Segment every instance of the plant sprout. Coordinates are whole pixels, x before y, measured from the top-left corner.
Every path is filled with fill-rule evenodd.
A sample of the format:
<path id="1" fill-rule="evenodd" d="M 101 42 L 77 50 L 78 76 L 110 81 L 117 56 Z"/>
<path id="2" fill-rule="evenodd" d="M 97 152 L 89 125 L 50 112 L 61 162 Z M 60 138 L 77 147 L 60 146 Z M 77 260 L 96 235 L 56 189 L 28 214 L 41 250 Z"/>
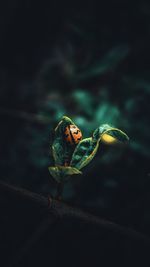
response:
<path id="1" fill-rule="evenodd" d="M 100 126 L 94 131 L 92 136 L 88 138 L 82 139 L 82 134 L 80 130 L 69 117 L 63 116 L 55 129 L 55 135 L 53 143 L 51 148 L 55 164 L 55 166 L 50 166 L 49 171 L 52 176 L 58 184 L 57 198 L 61 199 L 64 183 L 68 180 L 71 175 L 82 174 L 81 169 L 88 165 L 95 156 L 101 142 L 109 144 L 120 142 L 125 143 L 129 140 L 129 137 L 122 131 L 107 124 L 104 124 Z"/>

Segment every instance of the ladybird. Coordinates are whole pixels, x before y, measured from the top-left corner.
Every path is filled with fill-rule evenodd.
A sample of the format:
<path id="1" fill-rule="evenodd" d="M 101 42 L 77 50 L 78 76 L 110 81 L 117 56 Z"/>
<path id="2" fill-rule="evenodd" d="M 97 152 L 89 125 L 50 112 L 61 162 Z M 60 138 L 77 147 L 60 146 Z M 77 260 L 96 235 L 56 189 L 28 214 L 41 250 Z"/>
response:
<path id="1" fill-rule="evenodd" d="M 66 142 L 70 144 L 71 145 L 75 145 L 79 143 L 82 139 L 82 134 L 80 130 L 76 125 L 72 124 L 70 125 L 68 125 L 65 129 L 64 134 Z"/>

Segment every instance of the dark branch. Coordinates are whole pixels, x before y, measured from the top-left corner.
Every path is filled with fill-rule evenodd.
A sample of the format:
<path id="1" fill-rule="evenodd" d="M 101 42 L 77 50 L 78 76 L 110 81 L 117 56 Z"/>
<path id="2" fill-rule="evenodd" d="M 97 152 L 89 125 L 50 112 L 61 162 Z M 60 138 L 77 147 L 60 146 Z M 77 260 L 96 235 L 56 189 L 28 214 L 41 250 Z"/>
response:
<path id="1" fill-rule="evenodd" d="M 1 182 L 0 185 L 0 195 L 3 193 L 8 193 L 12 195 L 12 194 L 25 199 L 32 202 L 37 206 L 43 209 L 49 216 L 49 218 L 50 222 L 53 216 L 55 221 L 56 219 L 60 218 L 68 216 L 72 217 L 75 219 L 79 219 L 88 223 L 101 226 L 103 228 L 117 232 L 128 236 L 134 239 L 135 239 L 147 242 L 150 244 L 150 238 L 141 233 L 138 232 L 132 229 L 121 226 L 113 222 L 99 218 L 99 217 L 89 214 L 88 213 L 70 206 L 60 201 L 54 200 L 55 199 L 50 199 L 50 205 L 48 205 L 48 198 L 45 197 L 32 192 L 27 191 L 27 190 L 15 187 Z"/>

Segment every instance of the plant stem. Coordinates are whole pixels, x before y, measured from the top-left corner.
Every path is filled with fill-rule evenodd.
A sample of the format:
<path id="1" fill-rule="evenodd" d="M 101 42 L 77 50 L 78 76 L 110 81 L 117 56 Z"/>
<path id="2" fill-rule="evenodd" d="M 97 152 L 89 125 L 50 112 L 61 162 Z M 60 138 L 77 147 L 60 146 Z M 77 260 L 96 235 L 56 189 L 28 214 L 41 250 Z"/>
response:
<path id="1" fill-rule="evenodd" d="M 62 196 L 64 187 L 64 183 L 62 182 L 60 183 L 58 183 L 57 187 L 56 200 L 62 200 Z"/>

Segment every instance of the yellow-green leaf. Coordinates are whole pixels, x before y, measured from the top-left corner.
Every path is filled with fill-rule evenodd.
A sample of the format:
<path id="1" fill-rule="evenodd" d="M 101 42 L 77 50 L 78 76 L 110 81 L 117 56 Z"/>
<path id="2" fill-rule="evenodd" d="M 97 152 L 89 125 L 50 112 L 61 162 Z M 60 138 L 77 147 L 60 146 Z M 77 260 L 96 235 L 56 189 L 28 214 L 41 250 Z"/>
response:
<path id="1" fill-rule="evenodd" d="M 129 139 L 129 138 L 126 133 L 125 133 L 121 130 L 117 128 L 110 126 L 108 124 L 104 124 L 102 125 L 94 131 L 93 136 L 94 139 L 98 141 L 102 141 L 102 142 L 110 144 L 112 143 L 119 142 L 125 143 L 130 140 Z"/>
<path id="2" fill-rule="evenodd" d="M 60 166 L 53 166 L 55 167 L 50 167 L 48 168 L 50 173 L 57 182 L 62 182 L 66 181 L 69 177 L 69 176 L 77 174 L 81 174 L 83 173 L 74 167 L 66 166 L 68 167 Z"/>
<path id="3" fill-rule="evenodd" d="M 129 137 L 122 131 L 116 128 L 111 128 L 113 129 L 108 130 L 101 135 L 101 139 L 100 140 L 105 143 L 107 144 L 111 144 L 119 142 L 126 143 L 128 140 L 129 142 Z"/>

